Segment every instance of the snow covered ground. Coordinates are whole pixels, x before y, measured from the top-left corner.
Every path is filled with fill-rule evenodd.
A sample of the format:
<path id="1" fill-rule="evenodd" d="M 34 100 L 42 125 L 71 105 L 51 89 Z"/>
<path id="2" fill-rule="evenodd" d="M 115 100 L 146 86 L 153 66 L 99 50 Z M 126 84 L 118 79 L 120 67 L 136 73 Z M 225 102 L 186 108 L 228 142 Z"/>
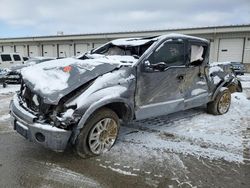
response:
<path id="1" fill-rule="evenodd" d="M 168 116 L 151 119 L 131 124 L 127 127 L 123 128 L 120 140 L 115 147 L 120 151 L 125 151 L 128 147 L 127 143 L 132 143 L 131 148 L 133 144 L 136 153 L 139 151 L 147 150 L 147 152 L 141 155 L 149 155 L 153 151 L 181 153 L 187 155 L 193 155 L 199 158 L 200 157 L 212 159 L 223 159 L 228 161 L 243 162 L 246 160 L 243 155 L 245 149 L 250 146 L 244 145 L 244 131 L 250 128 L 250 101 L 246 99 L 245 94 L 239 93 L 232 94 L 232 102 L 230 111 L 226 114 L 222 116 L 215 116 L 206 113 L 204 108 L 199 108 Z M 132 156 L 131 150 L 129 156 Z M 158 155 L 154 157 L 163 157 Z"/>
<path id="2" fill-rule="evenodd" d="M 2 87 L 2 85 L 0 85 L 0 94 L 4 94 L 4 95 L 13 93 L 19 90 L 20 89 L 20 85 L 9 85 L 5 88 Z"/>
<path id="3" fill-rule="evenodd" d="M 250 89 L 250 74 L 248 73 L 242 76 L 239 76 L 240 79 L 242 83 L 243 88 L 247 89 L 245 88 Z"/>
<path id="4" fill-rule="evenodd" d="M 243 82 L 250 82 L 250 73 L 246 73 L 243 75 L 237 77 Z"/>

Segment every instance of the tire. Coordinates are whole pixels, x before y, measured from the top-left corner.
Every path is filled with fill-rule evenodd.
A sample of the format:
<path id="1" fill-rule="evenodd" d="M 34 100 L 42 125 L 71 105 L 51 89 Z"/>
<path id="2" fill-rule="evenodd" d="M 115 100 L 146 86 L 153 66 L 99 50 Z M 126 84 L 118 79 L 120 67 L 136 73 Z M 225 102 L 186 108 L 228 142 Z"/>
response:
<path id="1" fill-rule="evenodd" d="M 214 101 L 208 103 L 207 105 L 207 109 L 208 113 L 216 115 L 222 115 L 228 112 L 230 108 L 231 102 L 231 93 L 229 89 L 224 87 L 222 87 L 216 97 Z"/>
<path id="2" fill-rule="evenodd" d="M 119 118 L 115 112 L 107 108 L 103 108 L 99 110 L 98 110 L 92 114 L 85 124 L 77 138 L 75 148 L 78 155 L 83 158 L 87 158 L 100 155 L 110 150 L 115 143 L 118 136 L 119 129 L 120 127 L 120 123 Z"/>

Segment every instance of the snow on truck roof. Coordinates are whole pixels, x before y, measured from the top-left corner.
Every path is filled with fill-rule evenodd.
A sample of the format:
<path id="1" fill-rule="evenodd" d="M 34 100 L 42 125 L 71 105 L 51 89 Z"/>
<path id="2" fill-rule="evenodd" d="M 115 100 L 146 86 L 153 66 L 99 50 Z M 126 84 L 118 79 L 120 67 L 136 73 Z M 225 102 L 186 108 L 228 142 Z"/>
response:
<path id="1" fill-rule="evenodd" d="M 148 43 L 154 41 L 159 40 L 163 40 L 169 38 L 181 38 L 192 39 L 199 40 L 204 42 L 208 42 L 208 40 L 201 38 L 187 35 L 172 33 L 173 34 L 168 34 L 159 36 L 143 38 L 131 38 L 117 39 L 110 42 L 112 44 L 116 46 L 140 46 Z"/>
<path id="2" fill-rule="evenodd" d="M 143 45 L 153 40 L 146 40 L 138 38 L 132 38 L 130 39 L 119 39 L 111 41 L 112 44 L 116 46 L 138 46 Z"/>
<path id="3" fill-rule="evenodd" d="M 157 39 L 157 37 L 153 37 L 155 38 L 132 38 L 118 39 L 111 41 L 112 44 L 116 46 L 140 46 L 148 43 L 152 41 L 156 41 Z"/>
<path id="4" fill-rule="evenodd" d="M 170 34 L 162 35 L 158 37 L 159 39 L 172 38 L 183 38 L 190 39 L 199 40 L 205 42 L 209 42 L 209 41 L 203 38 L 193 36 L 181 34 L 176 33 L 172 33 Z"/>

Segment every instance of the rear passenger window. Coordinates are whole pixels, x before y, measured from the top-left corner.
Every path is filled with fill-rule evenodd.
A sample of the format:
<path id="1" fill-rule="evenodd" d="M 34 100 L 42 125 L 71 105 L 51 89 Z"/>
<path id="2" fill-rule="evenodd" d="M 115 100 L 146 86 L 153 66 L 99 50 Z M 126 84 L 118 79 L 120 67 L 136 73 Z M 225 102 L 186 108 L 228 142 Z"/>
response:
<path id="1" fill-rule="evenodd" d="M 1 58 L 3 62 L 8 61 L 12 61 L 11 56 L 7 54 L 3 54 L 2 53 Z"/>
<path id="2" fill-rule="evenodd" d="M 13 55 L 14 60 L 17 61 L 21 61 L 21 57 L 18 55 Z"/>

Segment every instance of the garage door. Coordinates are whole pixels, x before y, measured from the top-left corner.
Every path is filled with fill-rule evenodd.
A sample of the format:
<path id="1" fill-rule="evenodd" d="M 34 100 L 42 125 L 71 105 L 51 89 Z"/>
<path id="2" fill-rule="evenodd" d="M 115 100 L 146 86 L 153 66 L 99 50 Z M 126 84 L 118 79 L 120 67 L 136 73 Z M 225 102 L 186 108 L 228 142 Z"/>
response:
<path id="1" fill-rule="evenodd" d="M 3 52 L 6 53 L 13 53 L 14 51 L 14 47 L 12 46 L 3 46 Z"/>
<path id="2" fill-rule="evenodd" d="M 18 45 L 16 46 L 15 47 L 15 52 L 18 53 L 23 56 L 27 56 L 27 50 L 26 46 L 22 45 Z"/>
<path id="3" fill-rule="evenodd" d="M 57 57 L 57 47 L 58 46 L 54 45 L 50 44 L 52 45 L 43 45 L 43 56 L 46 57 Z"/>
<path id="4" fill-rule="evenodd" d="M 78 55 L 79 55 L 84 53 L 88 51 L 88 45 L 86 44 L 75 44 L 75 51 L 76 49 L 75 54 Z"/>
<path id="5" fill-rule="evenodd" d="M 214 42 L 210 42 L 210 51 L 209 58 L 209 62 L 214 62 L 215 61 L 214 56 L 215 58 L 214 54 L 215 56 L 214 51 Z"/>
<path id="6" fill-rule="evenodd" d="M 74 49 L 72 44 L 61 44 L 63 45 L 59 45 L 59 57 L 69 57 L 74 56 Z"/>
<path id="7" fill-rule="evenodd" d="M 31 57 L 40 56 L 39 49 L 39 47 L 35 45 L 30 45 L 29 48 L 29 57 Z"/>
<path id="8" fill-rule="evenodd" d="M 220 39 L 219 52 L 218 61 L 227 61 L 238 62 L 242 62 L 243 57 L 243 53 L 244 39 L 242 38 L 236 38 L 234 39 Z"/>

